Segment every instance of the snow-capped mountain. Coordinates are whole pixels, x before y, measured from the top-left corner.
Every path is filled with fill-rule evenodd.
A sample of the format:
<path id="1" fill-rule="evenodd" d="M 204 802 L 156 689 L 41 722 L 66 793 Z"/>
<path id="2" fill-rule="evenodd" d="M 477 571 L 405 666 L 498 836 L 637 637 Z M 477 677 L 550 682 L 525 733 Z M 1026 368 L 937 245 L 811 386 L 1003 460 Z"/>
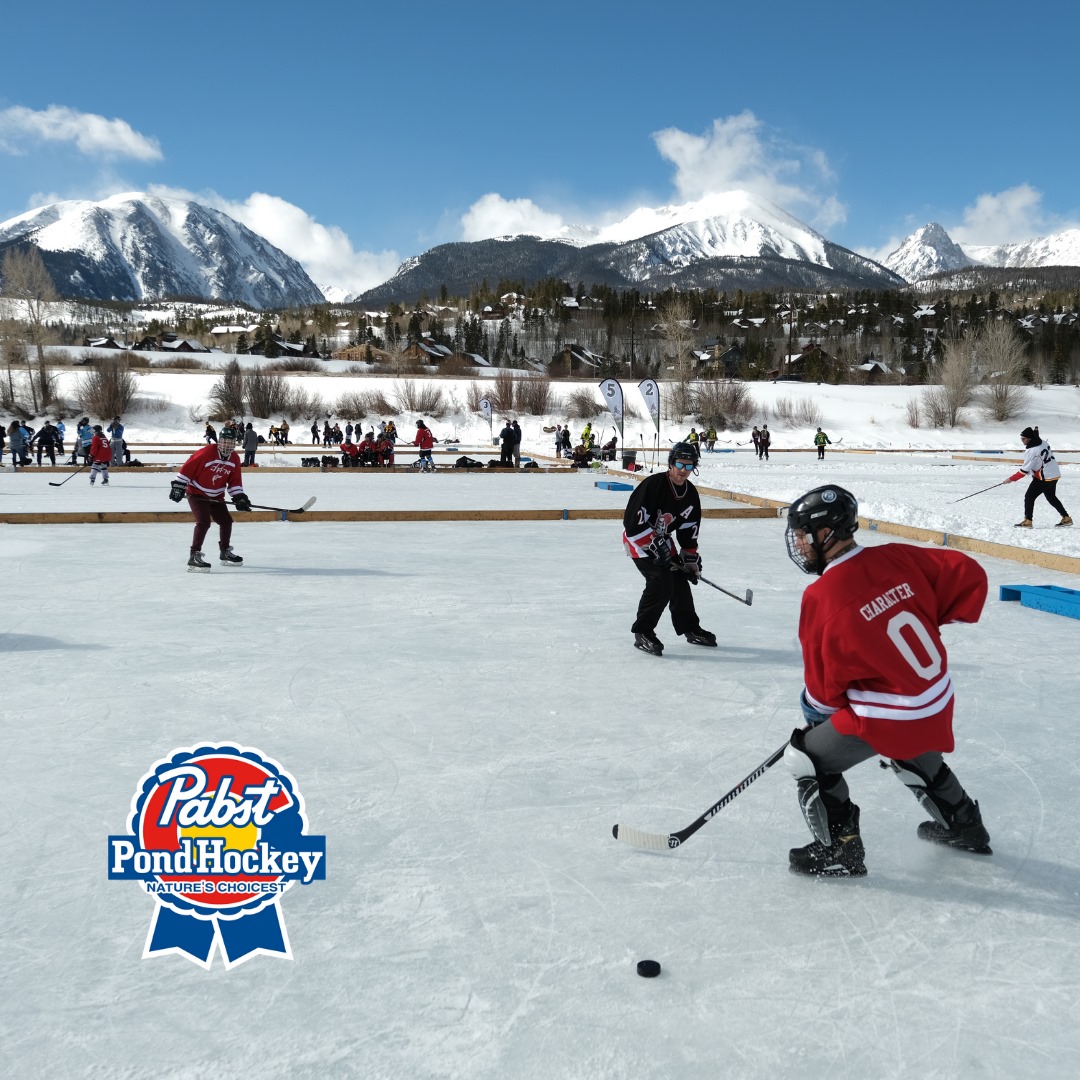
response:
<path id="1" fill-rule="evenodd" d="M 909 282 L 916 281 L 934 274 L 963 268 L 984 260 L 974 259 L 952 240 L 944 228 L 936 222 L 927 224 L 910 235 L 884 260 L 883 265 Z"/>
<path id="2" fill-rule="evenodd" d="M 0 223 L 0 249 L 21 241 L 32 241 L 41 253 L 58 292 L 64 295 L 101 299 L 136 300 L 180 296 L 241 301 L 259 308 L 275 308 L 322 302 L 323 295 L 298 262 L 225 213 L 193 201 L 126 192 L 98 202 L 75 200 L 50 204 Z"/>
<path id="3" fill-rule="evenodd" d="M 970 246 L 965 249 L 974 261 L 993 266 L 1014 267 L 1080 266 L 1080 229 L 1070 229 L 1050 235 L 1018 243 L 990 246 Z"/>
<path id="4" fill-rule="evenodd" d="M 445 284 L 451 292 L 466 294 L 479 280 L 522 279 L 528 282 L 554 277 L 615 287 L 753 289 L 893 288 L 904 283 L 900 277 L 869 259 L 836 245 L 779 207 L 747 192 L 732 191 L 682 205 L 638 209 L 620 221 L 603 227 L 567 226 L 546 236 L 524 235 L 442 245 L 403 262 L 391 280 L 361 295 L 365 303 L 381 304 L 393 300 L 412 300 Z"/>

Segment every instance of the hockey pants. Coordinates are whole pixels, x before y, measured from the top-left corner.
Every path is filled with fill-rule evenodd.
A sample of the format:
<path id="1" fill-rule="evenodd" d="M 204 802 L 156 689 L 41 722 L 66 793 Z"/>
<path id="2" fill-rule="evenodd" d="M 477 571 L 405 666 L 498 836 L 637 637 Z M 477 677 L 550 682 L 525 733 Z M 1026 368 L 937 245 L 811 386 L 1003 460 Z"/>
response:
<path id="1" fill-rule="evenodd" d="M 230 545 L 233 520 L 224 502 L 217 500 L 211 500 L 189 495 L 188 502 L 195 519 L 192 547 L 192 551 L 201 551 L 212 520 L 219 525 L 219 547 L 224 548 Z"/>
<path id="2" fill-rule="evenodd" d="M 681 635 L 701 629 L 694 603 L 689 580 L 686 574 L 667 565 L 659 566 L 650 558 L 634 559 L 634 565 L 645 579 L 645 588 L 640 599 L 635 620 L 631 628 L 633 633 L 654 631 L 665 609 L 670 606 L 671 621 L 676 633 Z"/>
<path id="3" fill-rule="evenodd" d="M 1025 493 L 1024 500 L 1025 519 L 1032 520 L 1035 502 L 1039 495 L 1044 495 L 1048 503 L 1062 516 L 1067 516 L 1067 512 L 1057 496 L 1056 491 L 1058 480 L 1042 480 L 1033 477 Z"/>

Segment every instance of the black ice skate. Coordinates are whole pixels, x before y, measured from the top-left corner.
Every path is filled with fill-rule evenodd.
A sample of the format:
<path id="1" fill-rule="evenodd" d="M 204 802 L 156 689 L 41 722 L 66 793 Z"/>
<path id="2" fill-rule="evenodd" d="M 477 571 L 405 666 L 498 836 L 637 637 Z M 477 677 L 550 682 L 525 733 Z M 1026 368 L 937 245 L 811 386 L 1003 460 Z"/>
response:
<path id="1" fill-rule="evenodd" d="M 663 645 L 652 631 L 647 631 L 635 633 L 634 647 L 656 656 L 661 656 L 663 651 Z"/>
<path id="2" fill-rule="evenodd" d="M 688 632 L 685 636 L 687 643 L 695 645 L 713 647 L 717 647 L 717 640 L 715 634 L 703 629 L 699 628 L 696 630 Z"/>
<path id="3" fill-rule="evenodd" d="M 232 547 L 220 548 L 219 560 L 222 564 L 234 566 L 241 566 L 243 563 L 243 559 L 234 553 Z"/>
<path id="4" fill-rule="evenodd" d="M 950 820 L 949 828 L 935 821 L 921 822 L 916 833 L 922 839 L 981 855 L 992 855 L 992 850 L 989 844 L 989 835 L 982 821 L 978 803 L 965 796 L 964 800 L 956 810 L 946 815 Z"/>
<path id="5" fill-rule="evenodd" d="M 192 551 L 187 564 L 188 572 L 204 573 L 208 573 L 211 568 L 210 564 L 206 562 L 201 551 Z"/>
<path id="6" fill-rule="evenodd" d="M 864 862 L 865 851 L 859 828 L 859 807 L 851 803 L 851 808 L 845 820 L 835 823 L 830 822 L 831 845 L 827 847 L 816 840 L 804 847 L 791 849 L 789 853 L 790 870 L 794 873 L 812 876 L 841 877 L 863 877 L 867 872 Z"/>

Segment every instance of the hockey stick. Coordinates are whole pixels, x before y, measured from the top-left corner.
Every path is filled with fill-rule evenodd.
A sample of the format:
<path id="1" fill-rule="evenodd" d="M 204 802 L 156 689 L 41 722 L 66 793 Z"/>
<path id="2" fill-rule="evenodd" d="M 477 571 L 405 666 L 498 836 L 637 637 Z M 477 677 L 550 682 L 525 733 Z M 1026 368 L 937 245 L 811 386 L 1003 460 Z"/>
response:
<path id="1" fill-rule="evenodd" d="M 252 503 L 250 505 L 250 509 L 256 509 L 267 510 L 282 513 L 302 513 L 310 509 L 314 505 L 317 497 L 314 496 L 309 499 L 300 507 L 291 509 Z M 221 500 L 225 505 L 234 506 L 238 505 L 230 500 Z M 206 502 L 211 502 L 218 501 L 209 499 L 199 494 L 197 497 Z"/>
<path id="2" fill-rule="evenodd" d="M 999 486 L 1002 486 L 1010 481 L 1006 480 L 986 488 L 963 497 L 961 499 L 953 500 L 954 504 L 993 489 Z"/>
<path id="3" fill-rule="evenodd" d="M 677 848 L 771 767 L 778 762 L 783 755 L 788 743 L 785 743 L 698 818 L 684 829 L 665 835 L 645 832 L 625 826 L 614 825 L 612 832 L 615 839 L 646 850 L 659 852 Z"/>
<path id="4" fill-rule="evenodd" d="M 699 576 L 699 580 L 730 597 L 747 606 L 752 606 L 753 596 L 753 590 L 747 589 L 744 597 L 729 591 L 711 581 L 703 576 Z"/>
<path id="5" fill-rule="evenodd" d="M 49 482 L 49 486 L 59 487 L 68 482 L 69 480 L 89 466 L 84 464 L 73 472 L 61 482 Z"/>

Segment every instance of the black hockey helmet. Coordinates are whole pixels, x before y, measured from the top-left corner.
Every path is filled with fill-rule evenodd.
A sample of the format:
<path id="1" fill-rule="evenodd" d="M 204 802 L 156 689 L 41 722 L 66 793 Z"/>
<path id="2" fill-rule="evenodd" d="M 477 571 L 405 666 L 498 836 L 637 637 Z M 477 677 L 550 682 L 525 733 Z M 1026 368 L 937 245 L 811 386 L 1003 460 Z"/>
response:
<path id="1" fill-rule="evenodd" d="M 826 569 L 825 551 L 833 542 L 850 539 L 858 529 L 858 504 L 854 494 L 837 485 L 831 484 L 813 489 L 797 499 L 788 507 L 785 537 L 789 556 L 804 573 L 820 575 Z M 809 539 L 812 553 L 800 549 L 797 538 L 800 533 Z M 823 527 L 831 531 L 821 540 L 816 535 Z"/>
<path id="2" fill-rule="evenodd" d="M 668 463 L 669 467 L 674 464 L 676 460 L 688 460 L 693 462 L 696 466 L 699 460 L 699 454 L 697 448 L 694 444 L 685 441 L 681 441 L 674 444 L 669 452 L 668 459 Z"/>

